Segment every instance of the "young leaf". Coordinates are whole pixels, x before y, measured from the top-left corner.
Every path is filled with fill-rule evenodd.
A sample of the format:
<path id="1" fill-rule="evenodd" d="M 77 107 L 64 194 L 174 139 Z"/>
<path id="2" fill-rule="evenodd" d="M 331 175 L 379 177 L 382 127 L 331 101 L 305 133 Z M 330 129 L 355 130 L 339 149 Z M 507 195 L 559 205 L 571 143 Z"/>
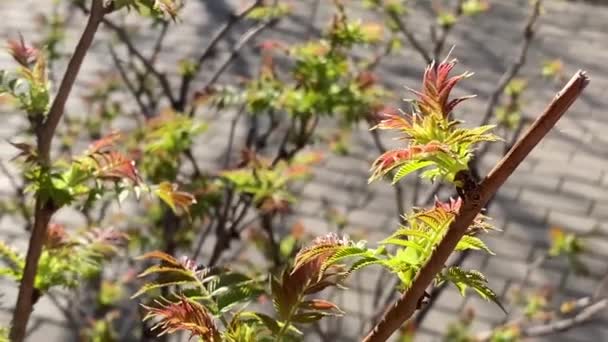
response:
<path id="1" fill-rule="evenodd" d="M 394 184 L 411 173 L 426 167 L 435 164 L 431 161 L 427 161 L 415 160 L 404 165 L 400 167 L 400 168 L 395 174 L 393 178 L 392 184 Z"/>
<path id="2" fill-rule="evenodd" d="M 161 182 L 158 186 L 154 192 L 161 199 L 172 209 L 174 213 L 178 214 L 181 212 L 185 212 L 189 214 L 189 210 L 190 206 L 197 203 L 195 198 L 192 194 L 178 190 L 177 184 L 172 184 L 168 182 Z"/>
<path id="3" fill-rule="evenodd" d="M 503 312 L 507 313 L 504 307 L 500 302 L 495 292 L 487 286 L 487 280 L 483 274 L 474 270 L 464 270 L 454 265 L 438 275 L 439 281 L 448 281 L 455 285 L 463 296 L 465 295 L 466 289 L 470 287 L 484 299 L 491 301 L 498 305 Z"/>
<path id="4" fill-rule="evenodd" d="M 165 334 L 183 330 L 189 332 L 191 338 L 195 336 L 199 337 L 205 341 L 217 342 L 221 341 L 219 331 L 212 317 L 204 307 L 196 302 L 191 300 L 181 295 L 176 302 L 172 302 L 166 299 L 155 300 L 156 307 L 141 305 L 148 312 L 143 320 L 156 319 L 160 319 L 152 328 L 152 330 L 160 329 L 159 336 Z"/>
<path id="5" fill-rule="evenodd" d="M 492 255 L 495 255 L 495 253 L 489 249 L 485 243 L 480 239 L 476 237 L 468 235 L 464 235 L 458 243 L 455 249 L 459 251 L 470 249 L 478 250 L 482 250 Z"/>

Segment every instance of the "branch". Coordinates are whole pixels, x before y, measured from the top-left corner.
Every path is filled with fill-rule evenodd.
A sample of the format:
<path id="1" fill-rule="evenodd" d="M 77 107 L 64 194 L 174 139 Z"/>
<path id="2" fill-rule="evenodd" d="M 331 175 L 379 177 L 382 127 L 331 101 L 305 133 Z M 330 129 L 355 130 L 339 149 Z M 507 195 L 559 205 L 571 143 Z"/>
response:
<path id="1" fill-rule="evenodd" d="M 163 31 L 161 31 L 161 35 L 157 41 L 153 53 L 152 58 L 148 59 L 137 49 L 131 40 L 127 31 L 109 19 L 101 17 L 101 20 L 105 26 L 114 31 L 118 37 L 125 45 L 130 54 L 134 55 L 143 65 L 147 71 L 154 75 L 158 81 L 165 95 L 173 106 L 175 106 L 176 102 L 175 98 L 172 93 L 170 84 L 165 74 L 157 70 L 153 63 L 158 53 L 157 49 L 160 49 L 160 45 L 164 34 L 165 27 L 163 27 Z M 90 12 L 81 4 L 76 4 L 83 12 L 88 14 Z"/>
<path id="2" fill-rule="evenodd" d="M 103 6 L 102 1 L 95 0 L 93 2 L 88 21 L 81 37 L 69 62 L 57 94 L 47 115 L 47 118 L 37 134 L 39 154 L 40 160 L 43 165 L 48 166 L 50 159 L 50 150 L 54 134 L 57 126 L 64 112 L 65 105 L 70 94 L 77 75 L 78 75 L 83 61 L 106 10 Z"/>
<path id="3" fill-rule="evenodd" d="M 436 41 L 435 39 L 435 44 L 433 50 L 433 56 L 434 60 L 440 60 L 440 56 L 443 50 L 444 45 L 446 40 L 449 33 L 453 29 L 454 24 L 450 25 L 444 26 L 440 37 Z M 455 7 L 454 12 L 454 16 L 456 20 L 461 16 L 463 12 L 462 9 L 464 0 L 458 0 Z M 432 38 L 436 36 L 435 34 L 432 34 Z"/>
<path id="4" fill-rule="evenodd" d="M 399 29 L 404 35 L 415 50 L 420 54 L 427 64 L 432 64 L 432 58 L 429 53 L 415 37 L 411 31 L 407 27 L 405 24 L 397 14 L 398 13 L 390 12 L 388 14 L 391 19 L 396 23 Z"/>
<path id="5" fill-rule="evenodd" d="M 275 20 L 271 20 L 259 24 L 252 28 L 244 34 L 239 41 L 235 44 L 230 53 L 229 57 L 225 60 L 211 77 L 208 82 L 204 85 L 203 89 L 208 89 L 213 86 L 220 76 L 239 54 L 244 45 L 260 33 L 269 26 L 277 22 Z"/>
<path id="6" fill-rule="evenodd" d="M 89 17 L 85 28 L 81 37 L 69 62 L 57 94 L 48 113 L 46 121 L 36 128 L 39 161 L 42 167 L 50 167 L 50 152 L 53 137 L 58 124 L 63 114 L 65 105 L 86 54 L 91 45 L 95 34 L 103 17 L 107 11 L 102 0 L 93 0 Z M 38 291 L 34 288 L 34 283 L 48 224 L 52 216 L 57 209 L 52 201 L 44 200 L 39 195 L 36 199 L 33 230 L 30 239 L 24 268 L 13 318 L 10 335 L 11 341 L 21 342 L 25 339 L 27 325 L 33 306 L 39 295 Z"/>
<path id="7" fill-rule="evenodd" d="M 418 301 L 423 295 L 425 290 L 431 283 L 435 277 L 443 268 L 448 258 L 471 223 L 488 201 L 533 149 L 551 129 L 580 95 L 589 82 L 589 79 L 583 71 L 578 71 L 563 89 L 556 96 L 543 113 L 532 125 L 506 156 L 500 161 L 479 186 L 465 193 L 464 204 L 460 211 L 451 224 L 445 236 L 433 252 L 425 265 L 419 270 L 410 288 L 406 290 L 393 306 L 388 309 L 383 318 L 370 332 L 364 341 L 368 342 L 385 341 L 407 320 L 412 316 L 416 309 Z"/>
<path id="8" fill-rule="evenodd" d="M 257 0 L 242 11 L 240 14 L 231 16 L 230 20 L 223 26 L 211 40 L 208 46 L 202 53 L 197 60 L 194 73 L 183 76 L 177 101 L 178 106 L 183 108 L 187 99 L 189 88 L 192 81 L 196 76 L 200 70 L 205 60 L 211 56 L 212 56 L 215 51 L 217 45 L 222 39 L 231 29 L 236 24 L 244 18 L 254 9 L 262 4 L 262 0 Z"/>
<path id="9" fill-rule="evenodd" d="M 547 335 L 552 333 L 565 331 L 575 326 L 583 323 L 591 319 L 594 315 L 603 310 L 608 306 L 608 299 L 603 299 L 588 306 L 576 315 L 573 317 L 557 321 L 544 325 L 527 328 L 522 331 L 522 336 L 529 337 L 533 337 Z"/>
<path id="10" fill-rule="evenodd" d="M 143 102 L 141 97 L 138 92 L 133 83 L 129 78 L 126 71 L 111 44 L 108 48 L 114 64 L 118 70 L 121 77 L 126 86 L 128 91 L 132 95 L 145 118 L 149 119 L 152 115 L 147 107 Z"/>
<path id="11" fill-rule="evenodd" d="M 583 324 L 589 321 L 597 314 L 608 307 L 608 299 L 605 298 L 594 301 L 589 297 L 578 299 L 575 305 L 578 307 L 582 307 L 578 313 L 571 317 L 553 321 L 545 324 L 535 325 L 521 328 L 518 338 L 525 338 L 545 336 L 566 331 Z M 476 335 L 476 341 L 490 341 L 494 334 L 494 330 L 490 330 Z M 511 323 L 517 325 L 522 323 L 518 321 L 516 321 Z M 510 323 L 508 323 L 502 326 L 509 326 Z"/>
<path id="12" fill-rule="evenodd" d="M 497 104 L 506 87 L 517 74 L 526 61 L 527 52 L 535 34 L 534 29 L 535 24 L 540 15 L 540 11 L 542 0 L 536 0 L 533 5 L 533 10 L 529 16 L 523 31 L 523 40 L 520 47 L 520 51 L 517 58 L 505 72 L 500 79 L 490 98 L 487 103 L 483 116 L 482 122 L 481 126 L 487 124 L 491 118 Z"/>

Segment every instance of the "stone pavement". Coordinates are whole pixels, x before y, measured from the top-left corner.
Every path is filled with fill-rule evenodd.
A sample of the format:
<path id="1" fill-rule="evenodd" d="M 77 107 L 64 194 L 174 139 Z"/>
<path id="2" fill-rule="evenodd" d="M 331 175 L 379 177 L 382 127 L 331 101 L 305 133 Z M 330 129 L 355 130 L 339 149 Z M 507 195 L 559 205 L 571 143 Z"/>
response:
<path id="1" fill-rule="evenodd" d="M 531 77 L 525 97 L 525 116 L 536 117 L 558 89 L 540 78 L 541 61 L 559 57 L 564 63 L 566 77 L 580 68 L 588 71 L 593 81 L 583 96 L 501 190 L 491 208 L 491 215 L 505 232 L 486 237 L 487 243 L 498 255 L 489 257 L 473 253 L 466 261 L 466 266 L 479 269 L 488 275 L 492 288 L 503 295 L 525 277 L 527 265 L 545 252 L 548 246 L 548 228 L 556 226 L 585 235 L 587 251 L 582 259 L 592 272 L 588 277 L 578 276 L 569 271 L 564 262 L 546 262 L 529 277 L 530 286 L 552 285 L 557 287 L 557 300 L 589 295 L 608 270 L 608 141 L 608 121 L 603 110 L 608 107 L 608 79 L 604 66 L 608 56 L 608 7 L 556 0 L 546 0 L 545 12 L 540 22 L 540 31 L 531 48 L 523 74 Z M 302 188 L 303 199 L 296 209 L 306 227 L 320 234 L 330 229 L 319 213 L 323 210 L 322 198 L 348 215 L 349 233 L 367 230 L 367 240 L 376 241 L 395 228 L 397 215 L 392 190 L 387 183 L 366 184 L 370 163 L 377 154 L 363 126 L 353 135 L 351 155 L 343 157 L 333 157 L 317 170 L 315 180 Z M 527 0 L 493 1 L 492 11 L 480 18 L 466 19 L 450 36 L 448 44 L 458 43 L 453 53 L 461 62 L 460 70 L 475 70 L 475 76 L 463 82 L 457 93 L 476 93 L 478 97 L 465 103 L 458 115 L 470 122 L 476 122 L 490 91 L 508 64 L 517 54 L 521 28 L 526 16 Z M 243 2 L 236 1 L 194 1 L 190 0 L 181 25 L 176 25 L 167 40 L 168 53 L 160 56 L 167 66 L 205 45 L 210 31 L 216 29 L 230 11 Z M 497 307 L 472 295 L 465 300 L 452 288 L 443 293 L 436 306 L 427 316 L 417 341 L 436 341 L 464 307 L 473 307 L 478 315 L 474 330 L 485 330 L 505 317 Z M 52 1 L 20 0 L 2 0 L 0 6 L 3 18 L 0 24 L 0 41 L 21 32 L 28 40 L 38 36 L 32 21 L 37 13 L 50 11 Z M 372 308 L 371 293 L 375 287 L 376 275 L 373 271 L 360 276 L 361 296 L 356 299 L 350 291 L 342 294 L 342 301 L 348 313 L 343 322 L 343 341 L 354 341 Z M 387 59 L 378 71 L 382 80 L 398 92 L 406 85 L 417 87 L 424 65 L 416 54 L 406 49 L 404 53 Z M 30 341 L 64 341 L 61 315 L 47 300 L 43 300 L 36 308 Z M 584 328 L 537 340 L 578 341 L 608 341 L 608 314 L 604 314 Z M 103 33 L 86 61 L 77 92 L 100 70 L 111 68 L 105 44 L 107 33 Z M 197 158 L 214 163 L 221 149 L 212 147 L 221 145 L 228 128 L 216 120 L 196 153 Z M 293 18 L 281 24 L 273 35 L 287 39 L 301 39 L 310 25 L 307 11 L 298 11 Z M 4 140 L 13 136 L 15 128 L 25 123 L 18 116 L 3 114 L 7 124 L 0 126 L 0 159 L 4 162 L 15 153 Z M 16 223 L 7 217 L 1 217 L 1 236 L 25 249 L 25 240 Z M 253 49 L 245 49 L 243 56 L 230 70 L 233 75 L 251 75 L 255 62 Z M 408 17 L 408 24 L 425 43 L 427 35 L 428 9 L 422 8 L 417 16 Z M 75 14 L 68 32 L 69 51 L 84 23 L 82 16 Z M 3 286 L 4 297 L 0 301 L 6 311 L 14 302 L 14 288 Z M 316 25 L 328 18 L 327 4 L 322 3 Z M 486 170 L 499 158 L 496 151 L 485 162 Z M 10 188 L 6 179 L 0 178 L 0 192 Z M 0 68 L 10 62 L 5 54 L 0 54 Z M 0 322 L 7 324 L 9 316 L 5 310 L 1 315 Z M 306 8 L 313 1 L 309 0 L 297 5 Z M 72 100 L 70 112 L 80 105 Z M 145 32 L 141 37 L 141 44 L 146 44 Z M 358 7 L 358 1 L 352 1 L 353 7 Z M 364 201 L 363 193 L 371 197 Z"/>

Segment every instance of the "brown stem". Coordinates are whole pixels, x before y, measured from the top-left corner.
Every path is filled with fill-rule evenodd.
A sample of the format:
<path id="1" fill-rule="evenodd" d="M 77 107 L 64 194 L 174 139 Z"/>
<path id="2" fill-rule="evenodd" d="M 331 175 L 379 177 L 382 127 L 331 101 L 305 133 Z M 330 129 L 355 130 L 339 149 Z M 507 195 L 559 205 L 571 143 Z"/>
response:
<path id="1" fill-rule="evenodd" d="M 386 341 L 400 326 L 412 316 L 416 309 L 419 300 L 435 277 L 443 268 L 448 258 L 471 223 L 488 201 L 533 149 L 552 128 L 566 111 L 580 95 L 590 81 L 584 72 L 578 71 L 548 106 L 543 114 L 539 117 L 505 157 L 500 161 L 479 186 L 466 193 L 463 206 L 455 219 L 451 224 L 445 236 L 433 252 L 426 263 L 417 274 L 410 288 L 405 291 L 392 307 L 388 308 L 382 320 L 372 329 L 364 340 L 366 342 Z"/>
<path id="2" fill-rule="evenodd" d="M 56 96 L 52 104 L 46 119 L 37 136 L 40 161 L 43 165 L 48 166 L 50 161 L 50 151 L 53 137 L 57 126 L 63 116 L 65 105 L 70 94 L 74 83 L 79 72 L 85 56 L 93 40 L 94 36 L 105 13 L 105 10 L 101 0 L 94 0 L 92 6 L 91 11 L 86 26 L 70 60 Z"/>
<path id="3" fill-rule="evenodd" d="M 103 6 L 102 0 L 93 0 L 91 7 L 90 15 L 83 33 L 69 62 L 57 94 L 48 113 L 46 121 L 36 128 L 38 154 L 40 163 L 43 168 L 48 168 L 50 164 L 50 153 L 52 141 L 56 128 L 63 114 L 65 105 L 83 61 L 106 10 Z M 20 342 L 24 340 L 26 333 L 26 329 L 33 305 L 39 295 L 34 287 L 35 278 L 48 224 L 52 216 L 57 209 L 54 203 L 47 199 L 37 196 L 35 205 L 34 224 L 28 247 L 25 265 L 13 317 L 10 335 L 11 341 Z"/>

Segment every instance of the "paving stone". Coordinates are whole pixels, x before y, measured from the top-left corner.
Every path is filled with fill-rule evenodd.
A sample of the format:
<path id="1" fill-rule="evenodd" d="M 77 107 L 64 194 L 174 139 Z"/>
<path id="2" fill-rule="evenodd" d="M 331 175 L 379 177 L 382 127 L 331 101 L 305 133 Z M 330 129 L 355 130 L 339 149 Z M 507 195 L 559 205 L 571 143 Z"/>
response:
<path id="1" fill-rule="evenodd" d="M 566 278 L 565 286 L 565 290 L 575 292 L 581 295 L 586 296 L 592 295 L 599 283 L 597 279 L 592 278 L 574 274 L 572 271 Z"/>
<path id="2" fill-rule="evenodd" d="M 477 318 L 478 319 L 487 322 L 491 324 L 496 324 L 504 319 L 505 315 L 498 305 L 493 302 L 484 299 L 474 294 L 468 296 L 466 302 L 465 307 L 473 309 Z"/>
<path id="3" fill-rule="evenodd" d="M 590 253 L 602 257 L 608 257 L 608 240 L 597 237 L 590 237 L 585 239 L 585 249 Z"/>
<path id="4" fill-rule="evenodd" d="M 533 247 L 531 243 L 525 243 L 521 241 L 511 239 L 505 234 L 497 235 L 499 234 L 490 234 L 480 237 L 486 244 L 496 255 L 492 257 L 524 260 L 524 261 L 528 259 Z"/>
<path id="5" fill-rule="evenodd" d="M 499 279 L 522 281 L 526 277 L 528 268 L 528 263 L 516 261 L 517 260 L 510 260 L 495 258 L 490 258 L 487 266 L 484 271 L 489 275 L 493 275 L 501 278 Z M 533 283 L 538 285 L 559 284 L 561 280 L 562 274 L 554 270 L 546 269 L 540 269 L 532 272 L 528 275 L 529 283 Z"/>
<path id="6" fill-rule="evenodd" d="M 564 194 L 572 194 L 577 196 L 599 200 L 608 200 L 608 187 L 603 187 L 597 184 L 593 184 L 586 182 L 580 182 L 578 181 L 565 179 L 562 183 L 561 190 Z"/>
<path id="7" fill-rule="evenodd" d="M 598 168 L 587 168 L 579 167 L 566 161 L 550 161 L 542 159 L 544 160 L 539 160 L 534 168 L 534 173 L 546 176 L 561 176 L 566 177 L 569 179 L 574 178 L 589 182 L 594 182 L 599 180 L 602 176 L 602 170 Z"/>
<path id="8" fill-rule="evenodd" d="M 545 191 L 539 191 L 527 189 L 523 189 L 519 197 L 522 202 L 536 206 L 541 207 L 551 208 L 555 210 L 559 210 L 565 212 L 584 214 L 590 210 L 592 202 L 588 199 L 583 197 L 569 196 L 568 197 L 562 196 L 557 196 L 553 193 Z"/>
<path id="9" fill-rule="evenodd" d="M 608 86 L 602 62 L 608 54 L 597 47 L 603 43 L 608 24 L 608 7 L 561 1 L 547 1 L 544 5 L 547 12 L 539 26 L 542 37 L 533 43 L 525 74 L 537 73 L 542 61 L 551 58 L 563 58 L 567 75 L 579 66 L 590 71 L 593 81 L 584 98 L 575 105 L 502 188 L 490 211 L 505 229 L 503 236 L 487 236 L 487 242 L 499 255 L 490 257 L 473 252 L 463 266 L 498 274 L 490 277 L 490 283 L 506 287 L 504 278 L 517 279 L 528 258 L 545 252 L 548 226 L 555 224 L 576 232 L 589 232 L 595 226 L 598 232 L 586 244 L 589 254 L 580 258 L 591 264 L 593 279 L 580 281 L 568 276 L 565 281 L 565 290 L 589 289 L 594 279 L 606 272 L 606 259 L 608 255 L 608 191 L 607 134 L 608 121 L 604 115 Z M 352 156 L 329 159 L 320 169 L 314 181 L 300 189 L 306 194 L 296 209 L 312 232 L 320 236 L 333 228 L 321 219 L 323 206 L 318 199 L 327 197 L 341 208 L 360 201 L 359 194 L 364 189 L 374 196 L 365 208 L 357 207 L 347 214 L 355 229 L 371 228 L 370 240 L 383 237 L 396 226 L 394 194 L 390 184 L 378 182 L 368 186 L 369 162 L 378 155 L 363 127 L 353 131 Z M 526 17 L 526 0 L 494 3 L 489 18 L 466 19 L 450 35 L 447 43 L 464 42 L 455 52 L 462 62 L 461 68 L 478 72 L 474 79 L 464 83 L 461 90 L 480 94 L 477 99 L 464 103 L 462 111 L 467 121 L 474 124 L 485 99 L 515 53 L 513 47 L 521 36 L 520 27 Z M 217 2 L 189 2 L 183 23 L 168 38 L 169 51 L 161 56 L 162 68 L 170 73 L 170 80 L 176 85 L 175 62 L 184 55 L 191 55 L 208 41 L 202 34 L 217 28 L 227 12 L 242 5 L 237 0 Z M 13 37 L 17 27 L 26 38 L 39 37 L 42 32 L 30 24 L 33 13 L 48 12 L 52 3 L 32 0 L 0 0 L 0 13 L 8 13 L 0 27 L 0 38 Z M 387 59 L 385 68 L 378 70 L 381 78 L 394 87 L 418 85 L 421 74 L 420 57 L 407 48 L 405 53 Z M 197 141 L 196 156 L 205 170 L 213 170 L 222 156 L 228 127 L 221 119 L 204 116 L 214 124 L 204 139 Z M 415 341 L 440 341 L 446 323 L 457 319 L 455 291 L 451 290 L 425 322 L 435 333 L 423 327 Z M 95 72 L 106 68 L 107 52 L 104 44 L 95 44 L 86 61 L 74 92 L 81 95 Z M 592 324 L 567 333 L 536 340 L 593 342 L 607 340 L 606 328 Z M 555 90 L 544 80 L 533 80 L 529 83 L 534 95 L 526 98 L 526 116 L 540 113 Z M 14 129 L 25 124 L 23 116 L 2 114 L 6 123 L 0 129 L 0 159 L 6 160 L 15 154 L 3 140 L 13 136 Z M 29 340 L 63 341 L 69 338 L 59 335 L 64 327 L 48 320 L 34 320 L 40 327 Z M 549 264 L 531 277 L 531 283 L 560 282 L 568 267 Z M 14 243 L 23 251 L 27 242 L 20 229 L 22 224 L 3 218 L 0 222 L 2 240 L 20 236 Z M 355 334 L 365 321 L 358 315 L 348 315 L 342 328 L 344 336 L 336 341 L 359 341 Z M 252 49 L 245 49 L 240 59 L 230 70 L 235 75 L 250 75 L 255 64 L 251 61 Z M 427 26 L 430 13 L 425 12 L 408 20 L 420 41 L 428 40 Z M 307 24 L 282 23 L 276 36 L 300 37 Z M 84 24 L 83 16 L 77 14 L 74 27 L 67 30 L 69 42 L 61 49 L 69 53 Z M 138 35 L 138 45 L 150 52 L 154 35 L 143 29 Z M 500 158 L 501 144 L 496 144 L 496 150 L 481 164 L 486 171 Z M 495 319 L 493 304 L 473 299 L 485 316 Z M 73 211 L 67 211 L 57 218 L 76 225 L 82 222 Z M 322 9 L 317 19 L 319 23 L 330 17 L 329 11 Z M 73 98 L 69 103 L 70 111 L 76 112 L 81 103 Z M 411 183 L 404 184 L 408 204 L 412 191 Z M 231 44 L 227 42 L 217 56 L 225 57 Z M 206 6 L 214 6 L 222 12 L 209 15 Z M 388 147 L 396 145 L 387 135 L 381 137 Z M 244 135 L 246 125 L 239 125 L 237 132 L 239 139 Z M 363 282 L 363 290 L 373 290 L 374 282 Z M 374 279 L 378 274 L 367 270 L 361 274 Z M 11 62 L 3 55 L 0 59 L 0 68 Z M 489 328 L 490 322 L 481 317 L 482 330 Z M 137 22 L 134 14 L 128 16 L 128 22 Z M 126 121 L 120 125 L 131 128 L 134 123 Z M 0 185 L 7 185 L 5 179 L 0 176 Z M 293 6 L 309 6 L 306 1 Z M 414 6 L 427 6 L 423 1 Z M 208 68 L 217 67 L 215 60 Z M 104 31 L 103 39 L 111 36 Z M 233 74 L 223 80 L 234 79 Z M 56 315 L 50 310 L 48 316 Z"/>
<path id="10" fill-rule="evenodd" d="M 458 317 L 458 312 L 439 311 L 433 310 L 427 314 L 427 316 L 420 327 L 424 329 L 439 335 L 445 332 L 448 326 L 453 323 L 457 321 Z"/>
<path id="11" fill-rule="evenodd" d="M 458 312 L 462 309 L 465 302 L 465 297 L 463 297 L 453 285 L 448 285 L 441 293 L 439 297 L 436 300 L 436 304 L 435 304 L 438 309 L 447 309 L 451 311 Z"/>
<path id="12" fill-rule="evenodd" d="M 593 206 L 590 215 L 592 217 L 594 217 L 600 219 L 605 222 L 608 217 L 608 203 L 604 203 L 597 201 L 593 204 Z M 605 233 L 608 230 L 604 230 Z"/>
<path id="13" fill-rule="evenodd" d="M 511 221 L 506 224 L 505 233 L 506 235 L 524 243 L 530 243 L 536 245 L 548 245 L 549 232 L 546 226 L 539 226 L 525 222 L 517 221 Z"/>
<path id="14" fill-rule="evenodd" d="M 588 216 L 581 216 L 569 214 L 563 212 L 555 211 L 550 211 L 548 218 L 548 224 L 553 227 L 559 227 L 577 234 L 586 234 L 592 232 L 598 225 L 598 221 L 595 219 Z"/>

